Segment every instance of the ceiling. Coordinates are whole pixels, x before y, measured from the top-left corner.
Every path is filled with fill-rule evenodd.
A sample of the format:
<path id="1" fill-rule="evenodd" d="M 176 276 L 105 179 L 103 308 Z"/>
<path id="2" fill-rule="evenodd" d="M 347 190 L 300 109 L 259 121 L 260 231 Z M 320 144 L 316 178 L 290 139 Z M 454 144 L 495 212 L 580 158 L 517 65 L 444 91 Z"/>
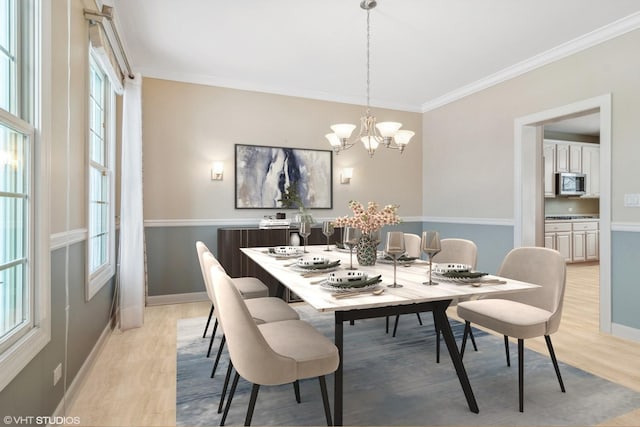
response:
<path id="1" fill-rule="evenodd" d="M 366 104 L 366 13 L 359 5 L 360 0 L 235 0 L 103 0 L 115 6 L 117 23 L 133 68 L 145 76 L 349 103 Z M 640 27 L 640 0 L 378 0 L 378 6 L 371 11 L 371 105 L 410 111 L 425 111 L 465 92 L 517 74 L 571 52 L 572 46 L 588 46 L 594 34 L 605 34 L 604 28 L 626 28 L 619 33 Z"/>

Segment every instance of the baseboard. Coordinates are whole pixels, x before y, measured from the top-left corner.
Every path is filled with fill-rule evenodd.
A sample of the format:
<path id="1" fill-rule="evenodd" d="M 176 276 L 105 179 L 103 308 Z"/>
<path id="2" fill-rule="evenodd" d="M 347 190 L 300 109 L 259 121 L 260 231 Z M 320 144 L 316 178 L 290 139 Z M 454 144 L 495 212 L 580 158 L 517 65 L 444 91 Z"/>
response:
<path id="1" fill-rule="evenodd" d="M 208 299 L 206 292 L 194 292 L 190 293 L 174 294 L 165 295 L 151 296 L 147 296 L 146 301 L 146 306 L 152 306 L 172 304 L 187 303 L 196 302 L 207 301 Z"/>
<path id="2" fill-rule="evenodd" d="M 69 387 L 67 389 L 65 394 L 53 413 L 52 418 L 66 416 L 66 409 L 71 408 L 91 368 L 97 359 L 107 341 L 108 338 L 112 330 L 112 319 L 110 319 L 101 334 L 96 343 L 75 376 Z"/>
<path id="3" fill-rule="evenodd" d="M 612 335 L 617 337 L 634 341 L 640 342 L 640 329 L 638 329 L 623 325 L 614 323 L 612 323 L 611 327 Z"/>

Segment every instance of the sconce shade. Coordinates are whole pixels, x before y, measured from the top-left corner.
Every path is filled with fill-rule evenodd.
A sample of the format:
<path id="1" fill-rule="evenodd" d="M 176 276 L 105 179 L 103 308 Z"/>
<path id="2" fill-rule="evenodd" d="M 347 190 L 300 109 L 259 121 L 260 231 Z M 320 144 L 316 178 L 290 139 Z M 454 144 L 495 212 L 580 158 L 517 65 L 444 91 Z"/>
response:
<path id="1" fill-rule="evenodd" d="M 342 170 L 341 177 L 341 181 L 339 181 L 343 184 L 350 184 L 350 181 L 353 175 L 353 168 L 343 168 Z"/>
<path id="2" fill-rule="evenodd" d="M 219 161 L 215 161 L 212 165 L 211 174 L 211 180 L 222 180 L 223 178 L 224 165 L 223 162 Z"/>

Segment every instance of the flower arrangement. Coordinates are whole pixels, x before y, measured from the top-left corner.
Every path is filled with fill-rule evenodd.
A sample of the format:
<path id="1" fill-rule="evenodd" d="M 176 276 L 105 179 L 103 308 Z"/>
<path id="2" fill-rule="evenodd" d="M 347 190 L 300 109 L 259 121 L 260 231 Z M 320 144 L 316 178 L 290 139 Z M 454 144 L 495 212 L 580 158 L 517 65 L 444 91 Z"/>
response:
<path id="1" fill-rule="evenodd" d="M 353 200 L 349 202 L 349 208 L 354 212 L 352 217 L 347 216 L 336 218 L 333 224 L 337 227 L 352 227 L 360 229 L 364 233 L 371 233 L 381 229 L 384 225 L 399 224 L 401 220 L 397 213 L 398 205 L 386 205 L 381 211 L 377 202 L 368 202 L 366 210 L 360 202 Z"/>

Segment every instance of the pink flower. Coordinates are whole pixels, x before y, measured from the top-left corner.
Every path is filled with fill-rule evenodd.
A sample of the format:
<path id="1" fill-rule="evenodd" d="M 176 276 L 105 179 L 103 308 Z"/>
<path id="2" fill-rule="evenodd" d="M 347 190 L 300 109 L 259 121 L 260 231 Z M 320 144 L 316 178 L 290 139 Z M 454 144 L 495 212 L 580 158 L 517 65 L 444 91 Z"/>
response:
<path id="1" fill-rule="evenodd" d="M 397 215 L 398 205 L 386 205 L 381 211 L 377 202 L 369 201 L 366 208 L 359 202 L 353 200 L 349 202 L 349 207 L 353 213 L 352 217 L 346 216 L 337 218 L 334 222 L 336 227 L 354 227 L 359 229 L 364 233 L 370 233 L 379 230 L 385 225 L 397 224 L 401 222 L 401 218 Z"/>

